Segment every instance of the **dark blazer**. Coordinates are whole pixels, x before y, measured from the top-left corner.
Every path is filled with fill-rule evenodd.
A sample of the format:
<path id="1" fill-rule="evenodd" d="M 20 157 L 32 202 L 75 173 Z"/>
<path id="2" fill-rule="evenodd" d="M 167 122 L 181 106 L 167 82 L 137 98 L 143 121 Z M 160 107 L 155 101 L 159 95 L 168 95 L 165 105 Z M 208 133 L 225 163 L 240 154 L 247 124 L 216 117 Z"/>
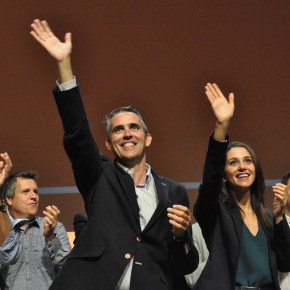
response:
<path id="1" fill-rule="evenodd" d="M 186 232 L 184 240 L 180 242 L 175 241 L 171 235 L 171 226 L 168 221 L 166 208 L 175 204 L 190 206 L 185 188 L 175 181 L 159 176 L 152 169 L 159 200 L 158 205 L 151 219 L 143 231 L 141 231 L 139 220 L 139 210 L 133 180 L 130 175 L 106 157 L 100 154 L 97 146 L 91 133 L 78 87 L 62 92 L 54 91 L 55 98 L 64 128 L 64 146 L 71 163 L 77 186 L 83 197 L 88 218 L 87 227 L 79 239 L 50 289 L 67 290 L 114 290 L 131 257 L 134 256 L 130 290 L 157 290 L 173 289 L 174 277 L 175 273 L 183 274 L 192 272 L 198 265 L 198 254 L 193 244 L 190 233 Z"/>
<path id="2" fill-rule="evenodd" d="M 88 222 L 88 218 L 86 213 L 84 212 L 79 212 L 81 213 L 76 213 L 74 217 L 73 224 L 75 234 L 75 238 L 73 243 L 76 244 L 77 241 L 81 235 L 84 231 L 86 227 Z"/>
<path id="3" fill-rule="evenodd" d="M 242 237 L 242 232 L 243 222 L 238 208 L 225 204 L 220 198 L 221 187 L 224 171 L 228 142 L 221 142 L 215 141 L 211 136 L 207 153 L 203 176 L 203 181 L 200 187 L 198 198 L 194 207 L 195 216 L 202 230 L 209 252 L 209 256 L 208 261 L 199 279 L 193 289 L 196 290 L 209 290 L 216 289 L 217 285 L 224 290 L 233 290 L 234 288 L 237 268 Z M 269 261 L 274 287 L 276 290 L 280 289 L 277 277 L 277 268 L 289 271 L 290 265 L 290 231 L 285 218 L 278 225 L 274 224 L 272 228 L 267 228 L 262 219 L 258 216 L 267 239 L 268 245 Z"/>

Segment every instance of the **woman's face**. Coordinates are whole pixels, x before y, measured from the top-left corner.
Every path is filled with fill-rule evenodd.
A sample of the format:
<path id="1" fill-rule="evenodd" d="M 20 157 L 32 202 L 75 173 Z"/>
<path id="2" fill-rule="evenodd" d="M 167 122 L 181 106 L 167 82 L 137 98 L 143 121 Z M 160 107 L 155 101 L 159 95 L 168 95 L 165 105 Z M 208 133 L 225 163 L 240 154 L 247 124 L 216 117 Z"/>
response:
<path id="1" fill-rule="evenodd" d="M 238 189 L 249 190 L 254 182 L 256 174 L 255 169 L 252 158 L 250 154 L 246 148 L 242 147 L 235 147 L 230 149 L 227 153 L 227 159 L 225 169 L 225 178 L 229 183 L 231 187 Z"/>

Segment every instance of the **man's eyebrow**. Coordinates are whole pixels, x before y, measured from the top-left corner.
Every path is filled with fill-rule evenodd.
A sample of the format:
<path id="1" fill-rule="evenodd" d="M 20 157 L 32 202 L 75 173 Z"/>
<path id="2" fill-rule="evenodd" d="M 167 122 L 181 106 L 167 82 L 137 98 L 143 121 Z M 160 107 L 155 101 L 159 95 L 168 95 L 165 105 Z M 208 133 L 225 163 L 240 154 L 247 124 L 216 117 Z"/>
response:
<path id="1" fill-rule="evenodd" d="M 131 122 L 133 123 L 130 123 L 122 125 L 116 125 L 112 130 L 116 129 L 117 128 L 124 128 L 124 126 L 128 125 L 130 127 L 134 125 L 134 126 L 138 126 L 141 127 L 141 124 L 135 122 Z"/>
<path id="2" fill-rule="evenodd" d="M 117 129 L 125 127 L 122 125 L 118 125 L 114 127 L 113 126 L 112 131 L 113 131 Z"/>
<path id="3" fill-rule="evenodd" d="M 23 191 L 21 192 L 33 190 L 34 191 L 38 191 L 39 190 L 38 186 L 37 188 L 32 188 L 26 187 L 20 190 Z"/>

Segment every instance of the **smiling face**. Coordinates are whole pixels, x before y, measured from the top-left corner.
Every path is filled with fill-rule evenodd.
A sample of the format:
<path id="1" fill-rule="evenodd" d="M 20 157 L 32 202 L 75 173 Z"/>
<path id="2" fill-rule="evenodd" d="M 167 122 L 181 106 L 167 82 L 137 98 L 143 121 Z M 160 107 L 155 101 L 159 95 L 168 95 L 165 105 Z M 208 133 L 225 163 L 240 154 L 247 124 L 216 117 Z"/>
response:
<path id="1" fill-rule="evenodd" d="M 9 212 L 14 219 L 20 218 L 29 219 L 35 216 L 38 210 L 39 198 L 38 192 L 38 188 L 35 180 L 18 177 L 14 197 L 6 197 L 6 200 L 9 207 Z"/>
<path id="2" fill-rule="evenodd" d="M 142 162 L 146 163 L 145 153 L 146 147 L 150 146 L 152 139 L 151 135 L 149 133 L 145 134 L 144 130 L 141 123 L 139 116 L 137 114 L 130 112 L 121 112 L 113 117 L 111 121 L 110 134 L 110 140 L 106 140 L 106 145 L 109 150 L 112 150 L 116 158 L 124 165 L 130 167 Z"/>
<path id="3" fill-rule="evenodd" d="M 256 177 L 256 173 L 255 166 L 253 162 L 252 158 L 249 152 L 246 148 L 242 147 L 235 147 L 230 149 L 227 153 L 227 159 L 225 169 L 225 177 L 228 182 L 230 186 L 233 190 L 239 190 L 246 191 L 250 190 L 254 182 Z"/>

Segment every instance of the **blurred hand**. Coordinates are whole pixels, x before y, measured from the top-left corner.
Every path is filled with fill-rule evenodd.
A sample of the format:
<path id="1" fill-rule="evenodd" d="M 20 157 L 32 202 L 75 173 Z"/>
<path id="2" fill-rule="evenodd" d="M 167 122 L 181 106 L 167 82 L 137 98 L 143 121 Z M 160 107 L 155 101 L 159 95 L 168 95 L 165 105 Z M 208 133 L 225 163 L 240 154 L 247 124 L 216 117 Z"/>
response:
<path id="1" fill-rule="evenodd" d="M 45 211 L 43 211 L 44 217 L 44 235 L 46 239 L 50 241 L 54 239 L 54 230 L 58 222 L 58 218 L 60 214 L 60 212 L 58 208 L 54 205 L 50 206 L 47 206 Z"/>
<path id="2" fill-rule="evenodd" d="M 4 160 L 2 161 L 0 161 L 0 185 L 2 185 L 7 177 L 8 177 L 11 171 L 13 165 L 10 157 L 8 153 L 6 152 L 4 153 L 0 153 L 0 157 Z"/>
<path id="3" fill-rule="evenodd" d="M 173 207 L 167 209 L 169 220 L 169 222 L 172 226 L 172 231 L 175 237 L 178 238 L 182 237 L 184 233 L 192 223 L 192 215 L 190 211 L 187 207 L 180 205 L 173 205 Z"/>
<path id="4" fill-rule="evenodd" d="M 287 195 L 288 197 L 286 190 L 287 190 L 287 186 L 281 183 L 277 183 L 276 185 L 272 186 L 273 191 L 274 195 L 273 204 L 273 211 L 274 215 L 276 218 L 276 222 L 278 222 L 277 218 L 283 219 L 283 215 L 284 209 L 287 203 Z"/>

